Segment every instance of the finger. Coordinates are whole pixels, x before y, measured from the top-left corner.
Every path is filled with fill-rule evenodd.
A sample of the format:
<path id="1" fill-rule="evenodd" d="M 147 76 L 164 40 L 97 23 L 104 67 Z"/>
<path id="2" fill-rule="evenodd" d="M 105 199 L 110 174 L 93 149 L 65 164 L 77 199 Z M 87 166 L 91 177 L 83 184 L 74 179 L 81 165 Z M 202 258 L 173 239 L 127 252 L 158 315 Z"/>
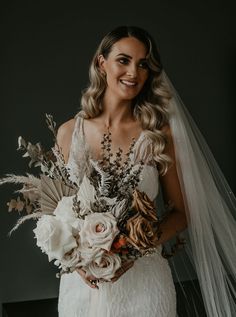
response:
<path id="1" fill-rule="evenodd" d="M 117 281 L 119 279 L 116 277 L 114 278 L 112 278 L 111 281 L 113 283 Z"/>
<path id="2" fill-rule="evenodd" d="M 99 280 L 92 276 L 84 276 L 83 279 L 87 285 L 88 284 L 90 287 L 94 288 L 98 288 L 97 282 L 98 284 Z"/>
<path id="3" fill-rule="evenodd" d="M 125 272 L 133 266 L 133 264 L 131 261 L 130 263 L 126 263 L 121 266 L 116 272 L 120 275 L 124 274 Z"/>
<path id="4" fill-rule="evenodd" d="M 98 289 L 99 288 L 98 285 L 94 284 L 88 280 L 84 279 L 86 280 L 84 280 L 86 284 L 90 287 L 94 289 L 97 288 Z"/>
<path id="5" fill-rule="evenodd" d="M 93 284 L 92 282 L 91 284 L 91 280 L 95 280 L 97 279 L 93 276 L 86 276 L 86 271 L 84 271 L 84 270 L 80 268 L 81 269 L 76 269 L 76 270 L 81 276 L 85 283 L 90 287 L 94 289 L 94 288 L 98 288 L 98 286 Z"/>
<path id="6" fill-rule="evenodd" d="M 81 268 L 77 268 L 76 270 L 80 275 L 84 277 L 86 275 L 86 271 Z"/>
<path id="7" fill-rule="evenodd" d="M 129 268 L 133 266 L 134 265 L 134 261 L 128 261 L 130 262 L 125 262 L 123 266 L 122 264 L 122 267 L 127 268 Z"/>
<path id="8" fill-rule="evenodd" d="M 129 261 L 131 262 L 126 262 L 117 270 L 115 275 L 111 280 L 111 282 L 115 282 L 116 281 L 129 269 L 134 265 L 134 261 Z"/>
<path id="9" fill-rule="evenodd" d="M 99 288 L 95 286 L 97 285 L 94 285 L 93 282 L 92 284 L 90 280 L 85 277 L 85 273 L 84 272 L 80 273 L 78 272 L 83 280 L 89 287 L 94 288 Z"/>
<path id="10" fill-rule="evenodd" d="M 125 272 L 131 268 L 134 264 L 135 263 L 129 263 L 124 266 L 122 266 L 122 267 Z M 124 272 L 123 271 L 123 273 L 124 273 Z"/>
<path id="11" fill-rule="evenodd" d="M 98 280 L 98 278 L 92 275 L 86 274 L 85 277 L 86 279 L 91 280 Z"/>
<path id="12" fill-rule="evenodd" d="M 114 282 L 118 280 L 126 271 L 123 267 L 123 270 L 122 268 L 118 270 L 117 270 L 114 277 L 111 279 L 111 282 Z"/>
<path id="13" fill-rule="evenodd" d="M 92 275 L 86 275 L 85 278 L 90 284 L 91 285 L 92 285 L 98 288 L 98 285 L 97 284 L 100 280 L 96 277 Z"/>
<path id="14" fill-rule="evenodd" d="M 89 283 L 94 284 L 99 282 L 99 279 L 93 278 L 86 278 L 85 276 L 85 278 Z"/>

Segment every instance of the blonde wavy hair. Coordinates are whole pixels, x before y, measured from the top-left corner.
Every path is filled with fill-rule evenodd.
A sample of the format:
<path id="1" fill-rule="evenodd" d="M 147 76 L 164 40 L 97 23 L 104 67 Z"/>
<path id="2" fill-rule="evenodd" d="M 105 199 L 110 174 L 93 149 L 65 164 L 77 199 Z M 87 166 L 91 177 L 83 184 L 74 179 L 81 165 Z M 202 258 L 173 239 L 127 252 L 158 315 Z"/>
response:
<path id="1" fill-rule="evenodd" d="M 134 37 L 142 42 L 146 47 L 148 52 L 146 57 L 149 70 L 149 76 L 144 85 L 139 95 L 134 98 L 132 103 L 134 116 L 140 121 L 143 129 L 147 130 L 146 135 L 152 142 L 153 153 L 153 158 L 157 164 L 159 170 L 162 175 L 166 173 L 171 162 L 171 158 L 163 153 L 167 140 L 165 135 L 161 130 L 168 122 L 168 103 L 172 96 L 170 92 L 165 85 L 162 78 L 162 74 L 163 68 L 158 50 L 154 41 L 150 35 L 144 30 L 138 27 L 132 26 L 119 26 L 104 36 L 92 59 L 89 70 L 89 86 L 82 91 L 81 105 L 82 109 L 77 115 L 87 118 L 93 118 L 99 115 L 102 111 L 102 99 L 107 86 L 106 78 L 99 69 L 98 61 L 98 57 L 101 53 L 107 60 L 114 44 L 121 39 L 127 37 Z"/>

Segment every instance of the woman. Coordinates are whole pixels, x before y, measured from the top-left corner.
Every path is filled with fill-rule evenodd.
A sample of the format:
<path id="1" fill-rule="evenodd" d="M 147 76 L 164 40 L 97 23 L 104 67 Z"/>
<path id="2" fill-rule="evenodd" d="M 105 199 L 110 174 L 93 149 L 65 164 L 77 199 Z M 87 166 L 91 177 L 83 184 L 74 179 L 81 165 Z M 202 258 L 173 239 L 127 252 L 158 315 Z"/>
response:
<path id="1" fill-rule="evenodd" d="M 71 274 L 63 275 L 61 279 L 59 301 L 59 316 L 147 316 L 172 317 L 176 316 L 176 293 L 168 260 L 162 256 L 162 245 L 184 230 L 190 224 L 189 234 L 191 246 L 188 254 L 195 264 L 200 264 L 196 268 L 200 283 L 206 283 L 204 274 L 211 266 L 208 259 L 201 262 L 209 241 L 199 234 L 204 224 L 206 230 L 219 224 L 205 221 L 201 223 L 207 215 L 206 211 L 198 218 L 192 217 L 192 210 L 199 207 L 197 201 L 192 207 L 189 197 L 193 198 L 193 186 L 187 184 L 185 176 L 188 171 L 195 181 L 192 168 L 179 154 L 184 145 L 179 140 L 189 137 L 185 129 L 189 123 L 186 114 L 177 112 L 173 115 L 178 100 L 178 96 L 164 72 L 159 53 L 153 40 L 147 32 L 139 28 L 122 26 L 115 29 L 104 37 L 95 54 L 90 67 L 90 85 L 83 94 L 81 102 L 82 110 L 76 117 L 63 124 L 59 129 L 57 138 L 67 163 L 73 172 L 74 180 L 79 183 L 83 174 L 87 172 L 86 163 L 89 158 L 100 159 L 100 145 L 104 132 L 111 131 L 113 154 L 121 147 L 126 154 L 134 137 L 136 139 L 133 156 L 134 163 L 141 160 L 145 162 L 139 188 L 147 193 L 150 199 L 155 200 L 161 189 L 165 203 L 172 203 L 172 210 L 161 224 L 160 229 L 161 235 L 158 241 L 158 252 L 151 256 L 141 258 L 134 262 L 126 262 L 117 272 L 111 283 L 101 283 L 97 286 L 93 284 L 94 276 L 89 276 L 81 269 Z M 212 292 L 203 292 L 206 309 L 209 316 L 233 316 L 236 307 L 231 300 L 229 282 L 220 261 L 214 268 L 221 270 L 223 292 L 217 298 L 212 300 L 218 290 L 217 285 L 213 285 L 214 276 L 208 275 L 207 284 Z M 190 156 L 197 145 L 187 146 Z M 228 241 L 222 247 L 222 254 L 230 246 Z M 197 242 L 203 242 L 199 254 L 195 252 L 198 248 Z M 218 259 L 220 251 L 208 255 Z M 232 262 L 236 255 L 229 255 L 228 262 Z M 232 265 L 229 268 L 229 273 L 236 273 Z M 176 122 L 182 124 L 187 119 L 186 124 L 177 128 Z M 235 246 L 235 232 L 230 242 Z M 230 216 L 226 212 L 225 218 L 226 224 Z M 211 240 L 211 247 L 215 246 L 215 240 Z M 231 218 L 232 229 L 236 227 Z M 191 162 L 196 162 L 197 153 Z M 183 172 L 184 163 L 187 171 Z M 227 308 L 221 307 L 227 303 Z M 207 296 L 211 297 L 209 303 Z"/>

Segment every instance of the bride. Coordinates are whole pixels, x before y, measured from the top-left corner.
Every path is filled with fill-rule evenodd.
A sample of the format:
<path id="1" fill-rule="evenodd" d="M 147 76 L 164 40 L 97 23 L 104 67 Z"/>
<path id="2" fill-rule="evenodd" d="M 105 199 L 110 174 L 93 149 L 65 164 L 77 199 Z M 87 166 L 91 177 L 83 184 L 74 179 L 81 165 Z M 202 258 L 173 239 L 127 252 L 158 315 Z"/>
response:
<path id="1" fill-rule="evenodd" d="M 98 281 L 81 269 L 61 276 L 58 308 L 60 317 L 110 317 L 126 317 L 130 316 L 141 317 L 177 317 L 176 296 L 173 275 L 165 250 L 164 245 L 182 232 L 187 242 L 185 252 L 188 256 L 199 281 L 207 315 L 213 317 L 234 316 L 236 311 L 233 296 L 236 292 L 230 279 L 236 277 L 235 262 L 235 220 L 230 212 L 235 199 L 231 191 L 229 198 L 229 190 L 226 182 L 200 133 L 192 120 L 167 76 L 163 68 L 158 50 L 151 36 L 143 28 L 122 26 L 108 33 L 101 42 L 91 62 L 89 87 L 84 91 L 81 101 L 82 109 L 74 118 L 64 123 L 58 130 L 57 141 L 61 148 L 68 166 L 73 173 L 73 181 L 80 183 L 82 176 L 86 171 L 86 163 L 88 159 L 99 160 L 102 136 L 109 130 L 113 142 L 111 150 L 114 154 L 120 147 L 126 154 L 134 137 L 135 141 L 132 158 L 133 162 L 145 161 L 138 189 L 145 192 L 153 202 L 162 194 L 164 203 L 173 207 L 161 223 L 157 252 L 149 256 L 140 258 L 134 262 L 130 261 L 123 264 L 111 282 Z M 189 300 L 186 294 L 186 303 Z"/>

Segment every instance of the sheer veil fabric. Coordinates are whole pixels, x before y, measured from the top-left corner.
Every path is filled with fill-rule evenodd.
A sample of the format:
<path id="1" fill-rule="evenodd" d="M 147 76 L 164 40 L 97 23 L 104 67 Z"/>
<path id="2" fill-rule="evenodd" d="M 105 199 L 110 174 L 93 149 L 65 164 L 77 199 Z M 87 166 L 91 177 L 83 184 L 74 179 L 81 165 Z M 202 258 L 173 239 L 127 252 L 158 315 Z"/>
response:
<path id="1" fill-rule="evenodd" d="M 236 316 L 236 239 L 236 199 L 202 135 L 172 84 L 165 71 L 161 74 L 165 83 L 173 94 L 169 104 L 170 110 L 169 122 L 174 143 L 178 176 L 180 181 L 188 222 L 188 229 L 181 234 L 185 236 L 187 242 L 185 248 L 185 269 L 196 273 L 205 307 L 206 312 L 208 317 L 231 317 Z M 178 279 L 181 273 L 176 265 L 174 256 L 171 261 Z M 186 303 L 190 300 L 186 294 Z"/>

